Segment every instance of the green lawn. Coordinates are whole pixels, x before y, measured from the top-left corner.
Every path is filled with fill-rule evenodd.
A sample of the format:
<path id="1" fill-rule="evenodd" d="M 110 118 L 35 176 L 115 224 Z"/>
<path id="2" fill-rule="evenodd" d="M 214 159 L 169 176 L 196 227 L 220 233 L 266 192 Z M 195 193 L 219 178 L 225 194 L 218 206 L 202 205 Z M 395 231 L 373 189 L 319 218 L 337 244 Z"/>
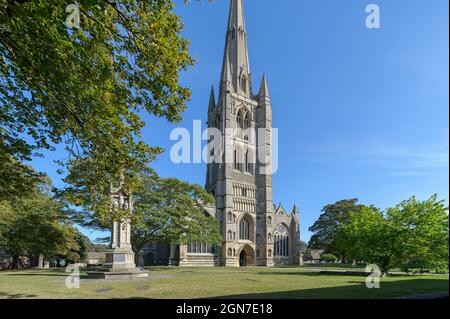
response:
<path id="1" fill-rule="evenodd" d="M 272 299 L 283 298 L 388 298 L 405 296 L 436 291 L 444 291 L 449 289 L 449 275 L 396 276 L 381 279 L 381 289 L 366 289 L 364 276 L 355 276 L 319 274 L 314 267 L 296 268 L 150 268 L 150 278 L 132 281 L 95 281 L 82 279 L 80 289 L 66 289 L 65 280 L 67 274 L 61 271 L 15 271 L 0 272 L 0 298 L 181 298 L 185 299 L 202 298 L 268 298 Z"/>

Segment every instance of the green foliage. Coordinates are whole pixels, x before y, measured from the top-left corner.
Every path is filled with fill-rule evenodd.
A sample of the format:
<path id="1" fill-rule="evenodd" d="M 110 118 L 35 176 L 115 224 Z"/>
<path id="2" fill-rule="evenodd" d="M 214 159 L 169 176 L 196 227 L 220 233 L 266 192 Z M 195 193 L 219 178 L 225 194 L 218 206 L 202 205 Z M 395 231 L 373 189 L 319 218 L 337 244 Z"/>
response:
<path id="1" fill-rule="evenodd" d="M 158 177 L 153 171 L 147 169 L 140 172 L 131 180 L 130 175 L 126 175 L 126 185 L 132 183 L 134 188 L 133 197 L 133 213 L 127 212 L 120 212 L 104 214 L 96 210 L 104 200 L 109 197 L 110 188 L 106 185 L 101 186 L 102 192 L 94 196 L 83 187 L 77 188 L 73 187 L 63 195 L 78 199 L 80 204 L 84 204 L 84 210 L 75 214 L 73 220 L 87 227 L 102 229 L 106 229 L 110 227 L 112 219 L 125 218 L 131 218 L 132 232 L 131 237 L 133 249 L 138 252 L 146 245 L 155 241 L 182 242 L 200 241 L 211 244 L 218 244 L 222 242 L 216 218 L 205 215 L 205 206 L 209 205 L 214 202 L 214 197 L 198 185 L 192 185 L 172 178 L 166 179 Z M 81 181 L 72 180 L 72 185 L 84 185 Z M 106 206 L 104 212 L 108 212 L 110 206 Z"/>
<path id="2" fill-rule="evenodd" d="M 144 122 L 141 116 L 144 111 L 158 117 L 164 117 L 170 121 L 179 121 L 191 91 L 179 84 L 179 73 L 194 63 L 188 52 L 188 41 L 179 35 L 183 28 L 180 18 L 173 13 L 174 4 L 171 0 L 146 1 L 124 0 L 78 0 L 81 15 L 80 28 L 68 29 L 64 23 L 69 14 L 65 12 L 68 2 L 64 0 L 19 1 L 9 0 L 0 0 L 0 181 L 7 181 L 19 176 L 27 178 L 26 167 L 15 166 L 22 174 L 11 173 L 3 164 L 3 158 L 11 157 L 20 163 L 33 157 L 40 149 L 53 149 L 53 144 L 64 144 L 68 153 L 67 160 L 58 163 L 69 169 L 71 161 L 82 157 L 91 159 L 91 175 L 95 176 L 93 180 L 101 184 L 105 178 L 117 177 L 123 167 L 141 167 L 150 161 L 161 149 L 148 146 L 142 140 L 141 132 Z"/>
<path id="3" fill-rule="evenodd" d="M 307 252 L 308 248 L 308 243 L 307 243 L 304 241 L 300 240 L 298 244 L 298 250 L 300 253 L 305 254 Z"/>
<path id="4" fill-rule="evenodd" d="M 75 262 L 81 260 L 89 244 L 88 239 L 82 235 L 73 227 L 68 223 L 65 206 L 62 202 L 52 198 L 49 192 L 49 181 L 40 184 L 40 188 L 36 188 L 25 197 L 11 201 L 4 200 L 0 202 L 0 248 L 7 254 L 13 256 L 25 256 L 36 257 L 41 254 L 48 260 L 57 257 L 63 257 Z"/>
<path id="5" fill-rule="evenodd" d="M 323 254 L 321 257 L 322 260 L 328 263 L 335 263 L 339 260 L 338 259 L 335 255 L 331 254 Z"/>
<path id="6" fill-rule="evenodd" d="M 357 213 L 367 206 L 362 205 L 358 205 L 358 199 L 351 199 L 347 200 L 342 200 L 324 207 L 321 215 L 317 221 L 308 230 L 313 233 L 309 242 L 309 247 L 312 249 L 318 249 L 323 250 L 327 253 L 330 253 L 339 256 L 344 260 L 346 259 L 346 254 L 345 250 L 339 249 L 336 243 L 336 237 L 340 226 L 346 224 L 349 218 L 350 214 L 354 212 Z"/>
<path id="7" fill-rule="evenodd" d="M 31 191 L 35 188 L 43 176 L 39 174 L 31 167 L 23 164 L 16 160 L 10 155 L 1 153 L 1 145 L 0 147 L 0 201 L 5 200 L 14 200 Z M 1 143 L 1 136 L 0 138 L 0 145 Z"/>
<path id="8" fill-rule="evenodd" d="M 441 272 L 448 271 L 448 243 L 449 237 L 448 210 L 443 201 L 439 201 L 436 194 L 426 201 L 419 201 L 414 197 L 399 204 L 395 207 L 387 209 L 386 213 L 373 207 L 364 209 L 360 212 L 351 214 L 349 222 L 341 227 L 338 236 L 338 245 L 350 253 L 350 256 L 356 260 L 377 264 L 384 273 L 393 268 L 399 268 L 405 271 L 418 270 L 416 271 L 432 270 Z"/>

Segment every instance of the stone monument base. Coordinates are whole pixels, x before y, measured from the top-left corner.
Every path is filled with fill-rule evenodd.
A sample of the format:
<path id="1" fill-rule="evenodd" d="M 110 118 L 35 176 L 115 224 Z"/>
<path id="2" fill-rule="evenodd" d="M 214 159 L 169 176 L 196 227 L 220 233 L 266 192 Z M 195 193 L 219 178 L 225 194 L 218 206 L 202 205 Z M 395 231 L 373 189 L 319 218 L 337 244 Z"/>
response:
<path id="1" fill-rule="evenodd" d="M 106 259 L 105 263 L 103 267 L 96 270 L 97 271 L 88 272 L 88 278 L 100 279 L 113 280 L 124 280 L 133 279 L 144 278 L 148 277 L 148 273 L 137 268 L 136 267 L 134 261 L 134 254 L 130 247 L 120 248 L 117 247 L 106 250 Z"/>
<path id="2" fill-rule="evenodd" d="M 95 271 L 87 272 L 88 278 L 96 279 L 115 280 L 122 280 L 139 279 L 148 277 L 148 273 L 135 268 L 132 269 L 99 269 Z"/>

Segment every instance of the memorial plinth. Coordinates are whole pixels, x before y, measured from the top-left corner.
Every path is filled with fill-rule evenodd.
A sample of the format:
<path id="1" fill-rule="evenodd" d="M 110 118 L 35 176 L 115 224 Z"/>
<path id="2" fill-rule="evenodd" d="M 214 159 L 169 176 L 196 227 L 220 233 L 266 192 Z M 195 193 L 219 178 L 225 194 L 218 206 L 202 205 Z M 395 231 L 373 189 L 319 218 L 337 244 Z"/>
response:
<path id="1" fill-rule="evenodd" d="M 134 253 L 131 244 L 131 222 L 127 219 L 123 219 L 119 221 L 113 221 L 111 229 L 111 241 L 109 249 L 105 253 L 105 262 L 102 268 L 100 268 L 95 271 L 88 272 L 88 277 L 91 278 L 113 280 L 121 280 L 143 278 L 148 277 L 148 273 L 137 268 L 134 261 Z M 122 209 L 132 211 L 132 199 L 131 195 L 124 192 L 123 185 L 122 181 L 118 189 L 111 187 L 111 209 L 121 208 Z"/>

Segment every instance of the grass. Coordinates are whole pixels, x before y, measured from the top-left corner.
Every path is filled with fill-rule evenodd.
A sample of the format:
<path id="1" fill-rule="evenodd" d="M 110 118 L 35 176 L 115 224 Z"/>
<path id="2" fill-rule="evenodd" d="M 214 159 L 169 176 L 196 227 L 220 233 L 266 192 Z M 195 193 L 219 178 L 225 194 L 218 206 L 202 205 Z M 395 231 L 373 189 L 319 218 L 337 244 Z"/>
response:
<path id="1" fill-rule="evenodd" d="M 381 279 L 381 289 L 366 289 L 364 276 L 353 276 L 320 274 L 312 267 L 288 268 L 178 268 L 156 267 L 149 269 L 151 278 L 131 281 L 105 281 L 81 280 L 80 289 L 66 289 L 65 280 L 68 274 L 62 271 L 34 270 L 0 272 L 0 298 L 155 298 L 159 299 L 174 298 L 188 299 L 203 298 L 262 298 L 271 299 L 304 298 L 308 299 L 345 298 L 391 298 L 438 291 L 444 291 L 449 289 L 449 275 L 394 276 Z"/>

